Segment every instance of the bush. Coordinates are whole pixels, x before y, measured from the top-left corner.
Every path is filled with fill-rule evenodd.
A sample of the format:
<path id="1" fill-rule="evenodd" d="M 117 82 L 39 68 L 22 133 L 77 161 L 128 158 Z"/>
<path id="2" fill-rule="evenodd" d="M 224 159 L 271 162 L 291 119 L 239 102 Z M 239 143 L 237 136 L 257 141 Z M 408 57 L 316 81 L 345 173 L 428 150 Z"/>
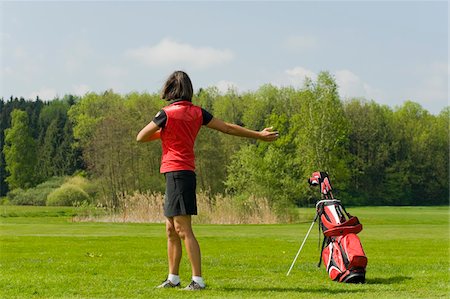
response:
<path id="1" fill-rule="evenodd" d="M 24 190 L 20 188 L 18 188 L 11 190 L 7 195 L 7 197 L 12 205 L 34 205 L 38 206 L 41 205 L 45 205 L 46 197 L 48 193 L 46 193 L 43 195 L 39 193 L 41 190 L 35 191 L 37 190 L 33 189 Z M 51 192 L 53 189 L 49 190 L 43 192 Z"/>
<path id="2" fill-rule="evenodd" d="M 28 189 L 25 194 L 25 198 L 28 199 L 29 205 L 43 206 L 46 205 L 47 196 L 57 188 L 53 187 L 41 186 L 43 187 L 38 188 Z"/>
<path id="3" fill-rule="evenodd" d="M 85 178 L 80 176 L 76 176 L 72 177 L 53 177 L 33 188 L 25 190 L 18 188 L 10 191 L 7 195 L 5 202 L 9 202 L 14 205 L 34 205 L 38 206 L 49 205 L 48 202 L 52 205 L 69 205 L 85 203 L 90 203 L 90 199 L 95 197 L 97 192 L 97 187 Z M 73 191 L 72 193 L 77 193 L 79 197 L 75 196 L 73 202 L 70 198 L 67 202 L 65 198 L 61 204 L 53 197 L 49 202 L 48 199 L 49 195 L 66 185 L 73 186 L 68 189 Z M 72 198 L 72 195 L 66 193 L 66 197 Z M 58 191 L 57 195 L 62 193 L 63 191 Z M 67 193 L 72 191 L 65 191 Z M 76 189 L 76 191 L 72 190 Z"/>
<path id="4" fill-rule="evenodd" d="M 90 198 L 88 194 L 84 190 L 79 187 L 75 185 L 65 183 L 59 188 L 55 190 L 48 195 L 46 203 L 50 206 L 76 206 L 88 203 L 90 202 Z"/>
<path id="5" fill-rule="evenodd" d="M 11 190 L 8 192 L 6 197 L 7 197 L 9 201 L 13 204 L 18 204 L 17 201 L 19 201 L 19 198 L 22 197 L 25 192 L 24 190 L 20 188 L 16 188 L 16 189 Z"/>
<path id="6" fill-rule="evenodd" d="M 10 191 L 7 196 L 11 204 L 18 205 L 31 205 L 42 206 L 46 204 L 47 196 L 53 191 L 57 188 L 60 187 L 64 180 L 64 177 L 53 177 L 47 181 L 40 184 L 33 188 L 25 190 L 18 188 Z"/>
<path id="7" fill-rule="evenodd" d="M 65 177 L 52 177 L 46 181 L 36 186 L 35 189 L 46 188 L 51 188 L 55 189 L 60 187 L 64 182 L 65 181 Z"/>
<path id="8" fill-rule="evenodd" d="M 76 186 L 83 190 L 84 191 L 88 194 L 90 198 L 95 198 L 97 194 L 98 189 L 96 185 L 85 178 L 79 175 L 78 175 L 71 177 L 66 180 L 65 184 Z"/>

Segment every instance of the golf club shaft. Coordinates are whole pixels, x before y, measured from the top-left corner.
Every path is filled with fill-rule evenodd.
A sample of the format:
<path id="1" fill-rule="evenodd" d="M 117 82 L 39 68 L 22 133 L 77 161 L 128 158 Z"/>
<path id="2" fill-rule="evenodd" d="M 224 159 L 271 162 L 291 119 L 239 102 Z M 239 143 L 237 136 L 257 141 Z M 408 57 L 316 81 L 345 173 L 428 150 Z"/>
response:
<path id="1" fill-rule="evenodd" d="M 307 239 L 314 224 L 316 220 L 317 219 L 314 219 L 301 245 L 292 263 L 288 272 L 287 271 L 287 276 L 289 275 L 300 253 Z"/>

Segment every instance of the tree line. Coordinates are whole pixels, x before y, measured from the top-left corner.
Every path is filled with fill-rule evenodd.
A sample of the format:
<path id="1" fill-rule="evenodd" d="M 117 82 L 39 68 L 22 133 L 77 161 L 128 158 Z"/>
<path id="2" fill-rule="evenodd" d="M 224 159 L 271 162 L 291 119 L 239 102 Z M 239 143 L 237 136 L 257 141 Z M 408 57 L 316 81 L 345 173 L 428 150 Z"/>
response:
<path id="1" fill-rule="evenodd" d="M 280 138 L 272 144 L 224 135 L 204 127 L 200 132 L 196 144 L 198 188 L 209 194 L 226 193 L 240 199 L 250 196 L 267 198 L 273 206 L 297 205 L 302 206 L 313 204 L 319 192 L 309 188 L 306 180 L 313 171 L 328 171 L 337 193 L 337 197 L 352 205 L 422 205 L 449 204 L 449 107 L 444 108 L 438 115 L 431 114 L 418 104 L 408 101 L 399 107 L 393 108 L 363 99 L 340 100 L 338 87 L 330 73 L 321 72 L 316 81 L 307 80 L 302 88 L 282 87 L 264 85 L 255 91 L 239 93 L 232 89 L 223 95 L 215 88 L 198 89 L 193 101 L 220 119 L 258 130 L 271 125 L 280 132 Z M 111 205 L 118 205 L 121 195 L 136 192 L 164 192 L 164 178 L 159 172 L 161 150 L 159 141 L 139 145 L 135 140 L 136 134 L 167 103 L 161 100 L 158 94 L 140 93 L 121 95 L 110 90 L 100 94 L 89 93 L 82 97 L 67 96 L 50 101 L 16 99 L 0 100 L 0 197 L 17 188 L 30 188 L 54 177 L 83 172 L 99 187 L 101 196 L 108 199 Z"/>

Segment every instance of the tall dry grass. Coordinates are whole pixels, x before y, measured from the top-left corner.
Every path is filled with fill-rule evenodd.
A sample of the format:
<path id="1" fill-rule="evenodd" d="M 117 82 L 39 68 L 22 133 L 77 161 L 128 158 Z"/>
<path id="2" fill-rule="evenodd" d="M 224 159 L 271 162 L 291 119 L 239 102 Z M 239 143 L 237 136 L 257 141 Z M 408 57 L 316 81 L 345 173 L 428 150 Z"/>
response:
<path id="1" fill-rule="evenodd" d="M 273 224 L 278 223 L 293 222 L 293 213 L 281 213 L 270 206 L 268 200 L 264 198 L 257 198 L 253 196 L 244 199 L 221 195 L 210 196 L 206 193 L 200 191 L 197 196 L 198 215 L 192 218 L 194 223 L 205 224 Z M 113 212 L 108 212 L 102 215 L 81 215 L 77 216 L 72 220 L 77 221 L 118 222 L 161 223 L 165 221 L 163 211 L 164 195 L 159 193 L 135 193 L 120 196 L 119 201 L 121 204 L 120 210 Z"/>
<path id="2" fill-rule="evenodd" d="M 267 199 L 263 198 L 259 199 L 252 196 L 243 200 L 239 200 L 228 196 L 218 195 L 211 197 L 208 196 L 204 193 L 200 193 L 197 197 L 198 215 L 192 219 L 194 223 L 225 224 L 263 224 L 278 223 L 278 218 L 273 209 L 271 209 Z"/>

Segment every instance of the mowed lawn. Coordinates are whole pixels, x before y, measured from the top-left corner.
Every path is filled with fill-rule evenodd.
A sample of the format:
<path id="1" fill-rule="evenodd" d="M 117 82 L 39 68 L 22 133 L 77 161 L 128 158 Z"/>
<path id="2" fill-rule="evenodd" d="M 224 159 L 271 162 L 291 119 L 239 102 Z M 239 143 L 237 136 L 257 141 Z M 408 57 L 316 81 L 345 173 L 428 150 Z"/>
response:
<path id="1" fill-rule="evenodd" d="M 359 235 L 368 258 L 366 284 L 353 285 L 336 283 L 329 279 L 324 267 L 316 268 L 319 257 L 317 224 L 310 235 L 289 277 L 285 276 L 314 216 L 314 209 L 301 209 L 305 222 L 300 224 L 276 225 L 195 225 L 195 232 L 202 248 L 203 268 L 207 289 L 200 292 L 154 288 L 167 276 L 166 243 L 164 224 L 89 223 L 76 223 L 71 221 L 74 208 L 22 207 L 0 206 L 0 298 L 332 298 L 449 298 L 449 207 L 379 207 L 347 208 L 350 213 L 358 216 L 364 227 Z M 190 267 L 185 253 L 182 260 L 181 277 L 184 286 L 190 282 Z"/>

